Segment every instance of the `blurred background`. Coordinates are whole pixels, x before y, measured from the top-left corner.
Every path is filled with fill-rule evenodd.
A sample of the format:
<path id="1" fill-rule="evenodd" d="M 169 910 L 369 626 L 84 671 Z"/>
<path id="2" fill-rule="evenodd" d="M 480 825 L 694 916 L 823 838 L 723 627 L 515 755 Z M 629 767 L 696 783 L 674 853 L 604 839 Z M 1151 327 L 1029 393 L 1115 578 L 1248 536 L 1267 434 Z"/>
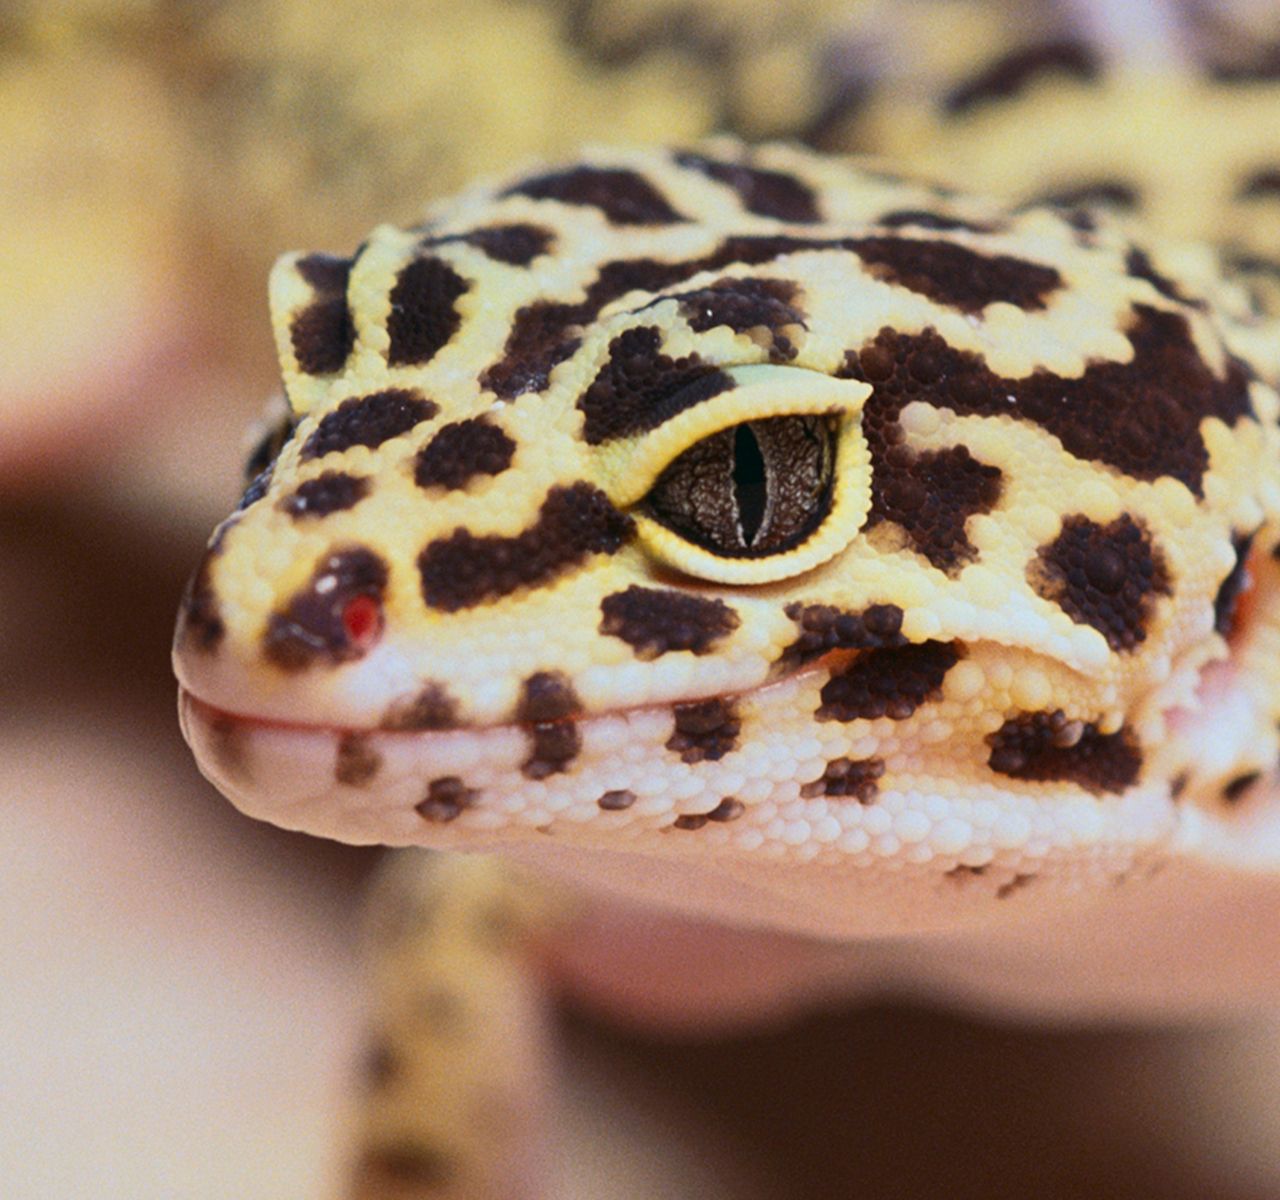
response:
<path id="1" fill-rule="evenodd" d="M 376 854 L 282 833 L 241 819 L 197 774 L 178 733 L 167 647 L 180 591 L 210 529 L 238 497 L 246 429 L 277 383 L 264 291 L 270 261 L 287 248 L 349 250 L 376 221 L 414 221 L 425 203 L 471 177 L 593 140 L 686 142 L 712 130 L 801 139 L 828 149 L 875 149 L 946 166 L 946 133 L 930 125 L 924 101 L 1007 50 L 1089 34 L 1119 59 L 1210 62 L 1258 92 L 1259 127 L 1280 147 L 1280 21 L 1274 3 L 1073 4 L 890 0 L 535 0 L 266 2 L 167 0 L 0 1 L 0 791 L 6 813 L 0 862 L 0 1192 L 7 1197 L 314 1198 L 336 1196 L 359 1027 L 358 904 Z M 801 1198 L 864 1194 L 880 1197 L 1280 1197 L 1280 1026 L 1225 1013 L 1217 1023 L 1171 1029 L 1036 1029 L 902 1007 L 860 1008 L 732 1039 L 672 1043 L 565 1015 L 574 1195 Z M 1242 257 L 1280 257 L 1276 215 L 1246 222 L 1223 218 Z"/>

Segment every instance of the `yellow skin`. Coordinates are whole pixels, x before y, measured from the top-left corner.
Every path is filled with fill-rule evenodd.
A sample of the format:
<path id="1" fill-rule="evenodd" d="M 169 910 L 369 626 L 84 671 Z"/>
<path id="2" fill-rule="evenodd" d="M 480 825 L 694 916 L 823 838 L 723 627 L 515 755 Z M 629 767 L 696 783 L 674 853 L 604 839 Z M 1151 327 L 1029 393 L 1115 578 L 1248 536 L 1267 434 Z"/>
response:
<path id="1" fill-rule="evenodd" d="M 271 278 L 272 309 L 290 409 L 285 446 L 215 536 L 185 601 L 176 644 L 184 729 L 206 774 L 249 814 L 348 841 L 502 851 L 582 889 L 732 926 L 842 942 L 890 932 L 965 931 L 1068 912 L 1083 898 L 1142 889 L 1157 868 L 1249 874 L 1280 861 L 1272 772 L 1277 753 L 1277 399 L 1264 347 L 1273 334 L 1206 251 L 1148 240 L 1097 216 L 1002 207 L 848 161 L 724 142 L 685 152 L 603 149 L 466 192 L 411 229 L 377 228 L 353 261 L 286 255 Z M 424 1036 L 396 1017 L 394 970 L 382 981 L 379 1023 L 397 1046 L 399 1088 L 373 1104 L 361 1195 L 413 1179 L 429 1192 L 445 1175 L 498 1189 L 465 1119 L 427 1134 L 411 1080 Z M 452 925 L 428 920 L 393 952 L 419 963 Z M 469 884 L 478 896 L 508 895 L 506 876 L 478 862 Z"/>

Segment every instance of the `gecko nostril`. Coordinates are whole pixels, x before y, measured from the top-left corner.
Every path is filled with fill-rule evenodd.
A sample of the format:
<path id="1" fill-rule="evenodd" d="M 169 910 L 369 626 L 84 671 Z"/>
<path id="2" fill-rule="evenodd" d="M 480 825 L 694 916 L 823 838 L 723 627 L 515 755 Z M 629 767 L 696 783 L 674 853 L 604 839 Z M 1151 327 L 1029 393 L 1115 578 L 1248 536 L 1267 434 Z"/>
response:
<path id="1" fill-rule="evenodd" d="M 342 627 L 352 648 L 362 653 L 371 648 L 381 634 L 383 622 L 382 607 L 377 598 L 367 594 L 358 594 L 350 599 L 342 610 Z"/>

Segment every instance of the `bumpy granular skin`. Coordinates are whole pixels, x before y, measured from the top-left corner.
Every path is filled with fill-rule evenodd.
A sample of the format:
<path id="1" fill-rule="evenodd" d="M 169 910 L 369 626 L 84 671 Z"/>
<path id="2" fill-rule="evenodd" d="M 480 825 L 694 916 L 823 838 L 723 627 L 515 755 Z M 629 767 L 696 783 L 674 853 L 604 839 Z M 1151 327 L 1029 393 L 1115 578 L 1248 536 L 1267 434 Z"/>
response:
<path id="1" fill-rule="evenodd" d="M 801 796 L 852 797 L 864 805 L 871 803 L 878 793 L 878 780 L 884 775 L 885 763 L 879 758 L 856 760 L 841 756 L 828 762 L 821 778 L 802 785 Z"/>
<path id="2" fill-rule="evenodd" d="M 444 246 L 453 243 L 463 243 L 477 248 L 494 260 L 513 266 L 528 267 L 535 258 L 553 251 L 556 239 L 553 230 L 527 223 L 514 223 L 488 226 L 463 233 L 424 238 L 424 246 Z"/>
<path id="3" fill-rule="evenodd" d="M 930 641 L 917 645 L 869 651 L 832 676 L 821 692 L 821 704 L 815 715 L 821 721 L 873 720 L 886 716 L 895 721 L 906 720 L 931 696 L 936 694 L 949 670 L 960 660 L 960 651 L 951 644 Z"/>
<path id="4" fill-rule="evenodd" d="M 607 596 L 601 602 L 601 632 L 621 639 L 633 647 L 638 657 L 647 660 L 675 651 L 690 651 L 699 655 L 709 653 L 718 641 L 737 628 L 741 621 L 735 611 L 722 600 L 691 595 L 672 589 L 650 589 L 633 585 L 624 591 Z"/>
<path id="5" fill-rule="evenodd" d="M 461 779 L 455 776 L 448 776 L 432 780 L 428 786 L 425 798 L 416 805 L 416 810 L 425 820 L 435 823 L 447 823 L 457 818 L 464 810 L 472 805 L 477 794 L 467 787 Z"/>
<path id="6" fill-rule="evenodd" d="M 1131 651 L 1144 640 L 1156 598 L 1170 592 L 1169 578 L 1163 555 L 1150 537 L 1127 513 L 1104 527 L 1078 515 L 1065 518 L 1061 534 L 1051 543 L 1040 548 L 1038 559 L 1027 568 L 1033 585 L 1040 594 L 1058 603 L 1072 619 L 1100 630 L 1114 651 Z"/>
<path id="7" fill-rule="evenodd" d="M 346 296 L 351 261 L 324 255 L 313 255 L 299 261 L 299 272 L 315 291 L 315 299 L 294 317 L 290 330 L 292 346 L 301 370 L 309 374 L 324 375 L 341 370 L 354 345 L 355 331 Z"/>
<path id="8" fill-rule="evenodd" d="M 863 416 L 875 456 L 897 440 L 894 432 L 902 405 L 917 397 L 962 415 L 1001 415 L 1032 422 L 1058 437 L 1074 457 L 1106 464 L 1142 480 L 1174 477 L 1200 496 L 1208 457 L 1199 423 L 1211 415 L 1230 425 L 1252 415 L 1246 370 L 1237 362 L 1230 362 L 1224 377 L 1215 376 L 1194 346 L 1186 316 L 1135 303 L 1132 323 L 1124 333 L 1134 348 L 1131 362 L 1090 364 L 1078 378 L 1063 377 L 1043 369 L 1021 379 L 1002 378 L 989 370 L 977 355 L 952 348 L 932 330 L 908 337 L 885 328 L 872 344 L 849 356 L 845 368 L 850 378 L 865 379 L 876 388 Z"/>
<path id="9" fill-rule="evenodd" d="M 410 263 L 399 272 L 390 295 L 391 309 L 387 325 L 389 340 L 387 359 L 389 365 L 425 365 L 451 340 L 462 322 L 456 303 L 469 285 L 448 263 L 431 256 L 425 256 Z"/>
<path id="10" fill-rule="evenodd" d="M 300 457 L 304 460 L 342 452 L 356 446 L 375 448 L 387 441 L 406 433 L 439 413 L 438 405 L 411 389 L 392 388 L 362 396 L 346 399 L 322 419 L 303 445 Z"/>
<path id="11" fill-rule="evenodd" d="M 565 204 L 597 207 L 614 225 L 664 225 L 684 220 L 657 188 L 642 176 L 631 171 L 580 166 L 566 171 L 547 174 L 523 181 L 507 190 L 503 195 L 522 195 L 537 199 L 555 200 Z"/>
<path id="12" fill-rule="evenodd" d="M 791 223 L 813 223 L 822 219 L 814 192 L 802 181 L 784 172 L 772 171 L 739 163 L 717 160 L 694 151 L 676 153 L 676 161 L 681 165 L 701 172 L 734 190 L 747 212 Z"/>
<path id="13" fill-rule="evenodd" d="M 791 281 L 779 279 L 748 279 L 725 278 L 699 290 L 679 294 L 676 298 L 691 329 L 700 333 L 722 325 L 741 333 L 762 328 L 771 334 L 770 358 L 777 363 L 795 358 L 796 347 L 782 331 L 789 326 L 804 327 L 805 315 L 797 303 L 797 286 Z"/>
<path id="14" fill-rule="evenodd" d="M 1044 309 L 1047 297 L 1063 284 L 1056 269 L 1007 255 L 983 255 L 954 243 L 889 237 L 870 237 L 856 240 L 852 245 L 859 257 L 878 275 L 929 298 L 967 312 L 977 312 L 990 303 L 1001 301 L 1025 310 Z"/>
<path id="15" fill-rule="evenodd" d="M 1243 300 L 1196 264 L 1107 220 L 1012 209 L 788 150 L 714 147 L 695 162 L 671 151 L 616 152 L 476 191 L 409 230 L 380 227 L 350 262 L 285 258 L 271 284 L 291 412 L 278 450 L 196 576 L 177 650 L 215 710 L 258 698 L 272 729 L 305 729 L 322 747 L 317 778 L 289 785 L 342 834 L 402 841 L 538 838 L 591 871 L 590 846 L 617 846 L 636 858 L 705 855 L 770 864 L 837 863 L 849 904 L 793 904 L 810 877 L 763 870 L 760 919 L 817 933 L 887 923 L 897 912 L 855 899 L 856 880 L 886 864 L 904 880 L 988 862 L 963 902 L 990 899 L 1017 876 L 1114 873 L 1168 835 L 1173 804 L 1224 807 L 1223 788 L 1280 753 L 1267 689 L 1257 688 L 1239 761 L 1210 768 L 1160 737 L 1160 702 L 1224 649 L 1232 607 L 1249 614 L 1231 645 L 1243 677 L 1260 673 L 1266 605 L 1236 605 L 1247 538 L 1269 551 L 1277 404 Z M 339 372 L 316 377 L 297 361 L 291 323 L 342 281 L 360 338 Z M 249 729 L 233 763 L 206 739 L 234 794 L 267 795 L 280 751 Z M 386 580 L 323 565 L 358 549 L 379 556 Z M 439 791 L 423 819 L 426 782 L 455 778 L 467 804 Z M 723 893 L 695 875 L 689 903 L 714 908 Z M 642 870 L 618 877 L 638 894 L 652 878 Z M 1248 811 L 1257 789 L 1243 789 L 1231 811 Z"/>
<path id="16" fill-rule="evenodd" d="M 461 489 L 467 487 L 477 476 L 497 476 L 509 467 L 517 445 L 504 431 L 481 418 L 473 418 L 442 426 L 417 455 L 414 477 L 419 486 Z"/>
<path id="17" fill-rule="evenodd" d="M 567 772 L 581 749 L 581 738 L 577 728 L 571 720 L 533 723 L 529 731 L 530 753 L 520 769 L 527 779 L 542 780 L 548 776 Z"/>
<path id="18" fill-rule="evenodd" d="M 584 415 L 583 435 L 588 443 L 597 444 L 657 427 L 684 409 L 705 401 L 733 387 L 732 378 L 717 368 L 706 365 L 694 354 L 673 359 L 661 353 L 661 333 L 657 328 L 641 327 L 628 329 L 610 344 L 609 360 L 577 402 Z"/>
<path id="19" fill-rule="evenodd" d="M 785 648 L 779 662 L 786 665 L 800 665 L 835 649 L 878 649 L 906 645 L 900 631 L 904 614 L 900 606 L 888 604 L 874 605 L 860 613 L 845 612 L 831 605 L 804 605 L 797 602 L 786 606 L 785 614 L 799 625 L 800 635 Z"/>
<path id="20" fill-rule="evenodd" d="M 735 747 L 741 728 L 741 721 L 731 700 L 716 698 L 695 703 L 676 705 L 674 710 L 675 726 L 673 734 L 666 744 L 667 749 L 678 754 L 685 763 L 693 763 L 718 760 Z"/>
<path id="21" fill-rule="evenodd" d="M 1142 766 L 1142 757 L 1127 730 L 1104 735 L 1091 723 L 1069 721 L 1060 709 L 1050 713 L 1024 714 L 1008 721 L 988 739 L 991 748 L 990 765 L 993 771 L 1013 778 L 1041 782 L 1074 783 L 1096 795 L 1120 793 L 1136 781 Z"/>
<path id="22" fill-rule="evenodd" d="M 463 529 L 428 545 L 418 558 L 424 599 L 429 606 L 449 612 L 503 597 L 522 587 L 542 584 L 591 555 L 615 553 L 634 533 L 631 519 L 614 508 L 602 491 L 581 482 L 551 491 L 542 505 L 537 523 L 516 537 L 476 536 Z"/>
<path id="23" fill-rule="evenodd" d="M 555 721 L 572 716 L 580 712 L 582 708 L 581 702 L 563 674 L 556 672 L 539 672 L 522 681 L 521 696 L 516 712 L 517 720 L 534 723 Z"/>
<path id="24" fill-rule="evenodd" d="M 304 482 L 280 502 L 280 508 L 295 519 L 316 518 L 352 508 L 370 492 L 372 484 L 369 478 L 338 471 L 328 472 Z"/>

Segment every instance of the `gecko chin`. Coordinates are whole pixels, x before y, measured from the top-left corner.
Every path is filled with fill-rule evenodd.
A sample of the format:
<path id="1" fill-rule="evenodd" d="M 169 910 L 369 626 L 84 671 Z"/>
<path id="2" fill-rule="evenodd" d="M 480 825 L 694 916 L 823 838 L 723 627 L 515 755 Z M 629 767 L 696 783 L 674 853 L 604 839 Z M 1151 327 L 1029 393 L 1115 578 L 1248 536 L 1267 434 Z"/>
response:
<path id="1" fill-rule="evenodd" d="M 940 738 L 932 745 L 901 708 L 873 721 L 813 720 L 834 673 L 827 661 L 744 693 L 591 715 L 459 729 L 349 729 L 291 724 L 230 713 L 181 690 L 182 728 L 205 774 L 247 814 L 286 827 L 349 842 L 501 852 L 586 888 L 714 919 L 829 937 L 953 929 L 1028 912 L 1014 900 L 1024 892 L 1075 903 L 1121 879 L 1138 879 L 1167 857 L 1180 823 L 1166 785 L 1135 783 L 1113 794 L 1004 777 L 977 760 L 972 771 L 958 771 L 955 746 Z M 936 722 L 962 702 L 939 695 L 920 709 Z"/>

